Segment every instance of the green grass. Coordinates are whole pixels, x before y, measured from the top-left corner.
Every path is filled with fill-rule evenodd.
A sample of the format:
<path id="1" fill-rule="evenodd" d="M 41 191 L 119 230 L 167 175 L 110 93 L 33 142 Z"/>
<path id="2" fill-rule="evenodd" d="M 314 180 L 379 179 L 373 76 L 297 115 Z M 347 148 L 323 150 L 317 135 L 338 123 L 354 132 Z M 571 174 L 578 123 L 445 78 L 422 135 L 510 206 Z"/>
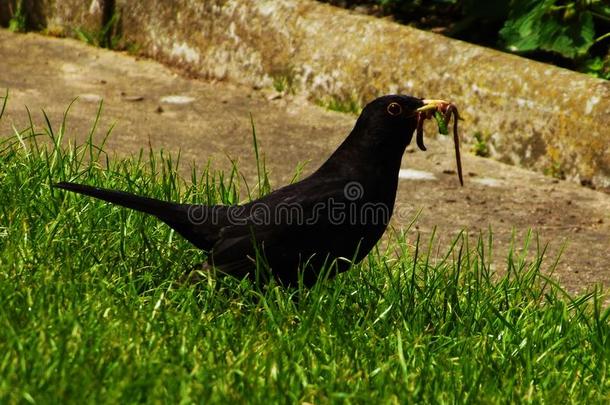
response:
<path id="1" fill-rule="evenodd" d="M 489 145 L 490 139 L 490 135 L 484 135 L 482 132 L 478 131 L 473 134 L 473 144 L 471 150 L 471 152 L 477 156 L 484 157 L 490 157 L 490 149 Z"/>
<path id="2" fill-rule="evenodd" d="M 429 246 L 407 231 L 391 230 L 390 240 L 349 272 L 308 289 L 287 289 L 274 285 L 261 289 L 244 280 L 209 279 L 194 286 L 176 281 L 206 257 L 153 218 L 49 187 L 55 181 L 72 180 L 179 201 L 225 203 L 238 202 L 239 176 L 234 172 L 226 175 L 194 169 L 187 180 L 177 175 L 178 162 L 160 151 L 113 159 L 89 141 L 77 147 L 66 144 L 65 124 L 53 131 L 48 120 L 44 132 L 37 135 L 32 126 L 4 138 L 0 151 L 0 403 L 164 402 L 310 403 L 511 402 L 557 402 L 604 403 L 610 394 L 610 339 L 609 310 L 604 309 L 598 291 L 572 297 L 541 273 L 544 249 L 531 237 L 505 259 L 491 262 L 492 239 L 470 238 L 461 233 L 446 256 L 434 257 Z M 531 261 L 524 252 L 529 250 L 536 255 Z"/>
<path id="3" fill-rule="evenodd" d="M 83 28 L 75 28 L 74 31 L 77 38 L 86 43 L 93 46 L 111 49 L 128 48 L 123 44 L 121 44 L 122 39 L 120 34 L 118 32 L 118 28 L 120 25 L 120 13 L 115 11 L 107 22 L 104 23 L 103 27 L 96 31 L 89 31 Z"/>
<path id="4" fill-rule="evenodd" d="M 25 32 L 27 28 L 27 16 L 24 9 L 24 0 L 17 0 L 14 4 L 15 10 L 9 21 L 8 30 L 12 32 Z M 10 3 L 9 5 L 9 11 L 10 9 Z"/>
<path id="5" fill-rule="evenodd" d="M 334 111 L 345 113 L 356 114 L 356 115 L 361 113 L 363 106 L 356 96 L 350 96 L 346 98 L 332 97 L 328 97 L 324 99 L 317 100 L 316 103 L 321 106 L 329 110 Z"/>

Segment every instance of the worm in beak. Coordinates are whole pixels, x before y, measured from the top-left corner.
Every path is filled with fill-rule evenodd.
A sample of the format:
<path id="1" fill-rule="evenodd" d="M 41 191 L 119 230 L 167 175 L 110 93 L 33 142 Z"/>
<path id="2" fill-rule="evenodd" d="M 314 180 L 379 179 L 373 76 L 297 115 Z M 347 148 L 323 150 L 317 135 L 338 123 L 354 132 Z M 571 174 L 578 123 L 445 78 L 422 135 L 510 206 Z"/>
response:
<path id="1" fill-rule="evenodd" d="M 426 120 L 434 117 L 437 121 L 440 134 L 448 135 L 447 125 L 453 116 L 453 135 L 455 150 L 457 170 L 460 183 L 463 187 L 463 178 L 459 143 L 458 128 L 459 113 L 456 106 L 449 102 L 442 100 L 433 100 L 423 99 L 424 105 L 416 110 L 417 118 L 417 127 L 416 140 L 417 146 L 425 152 L 426 148 L 424 143 L 423 130 L 423 125 Z"/>

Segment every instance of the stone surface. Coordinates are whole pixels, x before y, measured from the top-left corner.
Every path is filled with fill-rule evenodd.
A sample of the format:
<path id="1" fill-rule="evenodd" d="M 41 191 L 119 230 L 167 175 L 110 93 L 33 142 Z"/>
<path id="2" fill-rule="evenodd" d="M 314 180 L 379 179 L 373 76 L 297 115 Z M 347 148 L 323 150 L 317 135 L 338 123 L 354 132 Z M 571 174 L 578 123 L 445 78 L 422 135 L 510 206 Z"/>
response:
<path id="1" fill-rule="evenodd" d="M 104 26 L 105 20 L 110 17 L 104 14 L 105 10 L 114 9 L 114 0 L 26 0 L 22 2 L 23 12 L 26 16 L 27 28 L 41 30 L 56 36 L 77 36 L 76 31 L 79 30 L 93 36 L 98 35 Z M 17 0 L 2 0 L 0 4 L 0 25 L 6 26 L 17 10 Z"/>
<path id="2" fill-rule="evenodd" d="M 37 3 L 49 26 L 64 27 L 68 35 L 81 26 L 91 33 L 99 32 L 101 18 L 96 14 L 107 2 L 121 15 L 119 30 L 124 45 L 202 78 L 231 81 L 259 88 L 273 86 L 285 92 L 296 92 L 323 103 L 361 104 L 378 95 L 397 92 L 432 98 L 446 98 L 457 104 L 464 119 L 464 141 L 472 143 L 475 132 L 486 141 L 493 157 L 505 162 L 567 178 L 581 183 L 610 189 L 610 82 L 396 24 L 390 21 L 356 14 L 309 0 L 178 0 L 174 1 L 154 0 L 44 0 Z"/>
<path id="3" fill-rule="evenodd" d="M 93 36 L 99 35 L 104 25 L 104 11 L 105 3 L 109 0 L 44 0 L 47 5 L 49 11 L 46 15 L 46 24 L 47 30 L 51 31 L 64 29 L 64 34 L 72 36 L 76 36 L 76 30 L 80 30 L 88 35 Z"/>
<path id="4" fill-rule="evenodd" d="M 230 80 L 257 87 L 270 86 L 272 82 L 271 77 L 278 72 L 286 70 L 294 53 L 295 38 L 289 37 L 295 31 L 287 29 L 278 30 L 278 20 L 288 24 L 298 16 L 291 16 L 283 9 L 276 22 L 273 14 L 276 10 L 276 5 L 271 2 L 239 2 L 220 0 L 199 1 L 181 0 L 169 2 L 161 0 L 146 0 L 135 3 L 128 0 L 117 0 L 117 7 L 123 18 L 122 31 L 126 40 L 138 44 L 140 51 L 151 57 L 179 66 L 200 77 L 221 80 Z"/>
<path id="5" fill-rule="evenodd" d="M 41 130 L 44 121 L 40 110 L 44 108 L 57 130 L 67 107 L 75 97 L 80 97 L 71 108 L 67 122 L 66 140 L 83 141 L 88 135 L 100 101 L 104 101 L 102 118 L 94 139 L 100 140 L 111 125 L 115 127 L 106 145 L 110 157 L 133 153 L 149 146 L 176 154 L 179 150 L 186 175 L 192 161 L 203 167 L 211 157 L 213 167 L 226 169 L 231 165 L 227 155 L 237 160 L 250 185 L 255 184 L 256 173 L 251 142 L 250 113 L 254 120 L 261 149 L 271 173 L 272 186 L 277 187 L 291 180 L 298 162 L 308 162 L 304 175 L 314 170 L 344 138 L 353 125 L 355 116 L 330 112 L 309 103 L 304 98 L 285 95 L 279 98 L 272 92 L 226 82 L 213 82 L 190 79 L 154 62 L 96 48 L 72 40 L 44 37 L 32 34 L 19 35 L 0 30 L 0 88 L 10 88 L 10 99 L 6 115 L 0 122 L 0 137 L 11 136 L 14 124 L 18 131 L 28 126 L 25 106 L 29 107 L 35 123 Z M 433 257 L 442 257 L 452 239 L 464 228 L 471 234 L 470 243 L 474 244 L 480 232 L 486 239 L 490 227 L 494 235 L 493 268 L 498 271 L 505 269 L 506 255 L 514 238 L 517 254 L 529 227 L 539 234 L 541 244 L 549 243 L 544 269 L 548 271 L 562 245 L 567 245 L 555 273 L 556 278 L 572 291 L 581 291 L 597 282 L 610 287 L 610 195 L 581 187 L 571 182 L 560 181 L 491 160 L 464 154 L 465 187 L 460 188 L 454 170 L 453 143 L 446 137 L 434 138 L 434 124 L 426 127 L 428 152 L 424 153 L 409 147 L 403 161 L 403 168 L 393 220 L 393 230 L 400 231 L 417 219 L 407 234 L 412 243 L 421 231 L 423 244 L 435 228 L 439 238 L 432 252 Z"/>
<path id="6" fill-rule="evenodd" d="M 128 0 L 118 0 L 117 4 L 125 20 L 125 37 L 139 44 L 144 53 L 183 67 L 205 78 L 235 81 L 257 87 L 284 82 L 315 100 L 337 99 L 362 103 L 378 95 L 389 93 L 404 93 L 431 98 L 452 99 L 461 109 L 467 141 L 477 132 L 487 139 L 493 155 L 502 161 L 550 173 L 602 187 L 610 187 L 610 82 L 396 24 L 385 20 L 355 14 L 311 1 L 281 0 L 252 2 L 245 0 L 206 1 L 183 0 L 169 3 L 158 0 L 143 0 L 135 4 Z"/>

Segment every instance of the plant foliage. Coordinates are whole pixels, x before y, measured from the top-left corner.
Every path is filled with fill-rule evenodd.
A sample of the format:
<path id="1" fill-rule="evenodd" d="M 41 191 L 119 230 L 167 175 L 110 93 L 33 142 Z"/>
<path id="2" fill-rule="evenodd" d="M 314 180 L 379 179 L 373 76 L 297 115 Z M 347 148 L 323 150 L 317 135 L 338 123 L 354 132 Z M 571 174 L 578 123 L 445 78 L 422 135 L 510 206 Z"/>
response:
<path id="1" fill-rule="evenodd" d="M 434 0 L 427 1 L 415 0 L 365 0 L 343 1 L 329 0 L 334 4 L 350 7 L 358 5 L 368 5 L 376 13 L 393 15 L 397 20 L 423 28 L 434 29 L 450 36 L 485 45 L 494 47 L 595 75 L 606 79 L 610 79 L 610 2 L 606 0 Z"/>

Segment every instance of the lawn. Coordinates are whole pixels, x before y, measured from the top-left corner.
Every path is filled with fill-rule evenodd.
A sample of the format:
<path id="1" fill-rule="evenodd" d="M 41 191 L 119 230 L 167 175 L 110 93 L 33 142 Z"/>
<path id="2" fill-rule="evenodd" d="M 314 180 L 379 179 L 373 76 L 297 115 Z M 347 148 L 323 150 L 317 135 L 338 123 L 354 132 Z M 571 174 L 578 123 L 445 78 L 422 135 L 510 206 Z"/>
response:
<path id="1" fill-rule="evenodd" d="M 52 188 L 54 181 L 71 180 L 172 200 L 207 203 L 236 203 L 241 180 L 237 172 L 224 174 L 194 167 L 187 178 L 178 174 L 179 161 L 157 150 L 125 158 L 106 155 L 102 143 L 74 145 L 63 124 L 48 122 L 26 123 L 11 134 L 0 134 L 0 277 L 0 403 L 166 402 L 333 403 L 484 402 L 553 402 L 607 403 L 610 397 L 610 312 L 598 290 L 572 297 L 549 277 L 556 258 L 547 258 L 535 235 L 516 243 L 509 257 L 494 258 L 492 236 L 456 234 L 452 248 L 440 256 L 433 253 L 434 241 L 420 241 L 413 229 L 389 229 L 387 240 L 359 264 L 333 280 L 321 280 L 312 288 L 259 287 L 246 280 L 208 277 L 193 286 L 182 277 L 206 257 L 154 218 Z"/>

